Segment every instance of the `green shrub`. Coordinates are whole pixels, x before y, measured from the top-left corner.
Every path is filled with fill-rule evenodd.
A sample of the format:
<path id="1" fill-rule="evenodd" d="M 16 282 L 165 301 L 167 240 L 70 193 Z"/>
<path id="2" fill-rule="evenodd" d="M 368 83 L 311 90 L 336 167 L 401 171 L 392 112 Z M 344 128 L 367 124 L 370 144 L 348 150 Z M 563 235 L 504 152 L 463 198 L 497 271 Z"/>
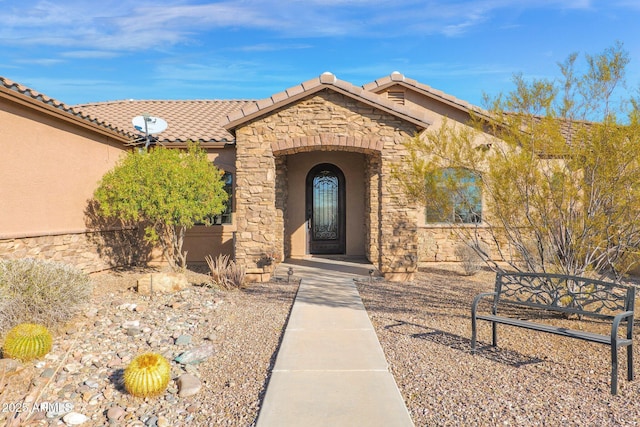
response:
<path id="1" fill-rule="evenodd" d="M 92 289 L 89 278 L 86 274 L 71 266 L 59 263 L 32 259 L 14 259 L 10 260 L 0 260 L 0 333 L 3 333 L 18 323 L 40 323 L 49 327 L 60 325 L 70 320 L 90 298 Z"/>

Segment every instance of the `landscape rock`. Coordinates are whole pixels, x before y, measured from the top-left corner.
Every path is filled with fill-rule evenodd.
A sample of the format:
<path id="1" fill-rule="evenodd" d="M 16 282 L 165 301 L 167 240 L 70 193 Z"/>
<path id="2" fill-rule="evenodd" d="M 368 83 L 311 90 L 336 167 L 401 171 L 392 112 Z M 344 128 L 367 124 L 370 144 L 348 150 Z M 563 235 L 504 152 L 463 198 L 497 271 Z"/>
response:
<path id="1" fill-rule="evenodd" d="M 83 414 L 75 412 L 69 412 L 63 416 L 63 420 L 65 424 L 71 426 L 80 425 L 84 423 L 89 420 L 89 419 L 90 418 Z"/>
<path id="2" fill-rule="evenodd" d="M 183 364 L 198 364 L 202 362 L 210 357 L 215 353 L 215 349 L 213 344 L 205 344 L 198 347 L 193 348 L 182 353 L 174 359 L 177 362 Z"/>
<path id="3" fill-rule="evenodd" d="M 113 406 L 107 410 L 107 419 L 111 422 L 119 421 L 124 415 L 125 413 L 124 409 L 119 406 Z"/>
<path id="4" fill-rule="evenodd" d="M 191 335 L 188 335 L 184 334 L 186 335 L 181 335 L 176 338 L 175 344 L 178 345 L 186 345 L 190 344 L 192 339 Z"/>
<path id="5" fill-rule="evenodd" d="M 179 273 L 169 272 L 167 273 L 151 273 L 141 277 L 137 282 L 137 286 L 136 289 L 139 294 L 144 295 L 150 295 L 151 283 L 153 288 L 153 293 L 164 294 L 178 292 L 188 287 L 189 283 L 185 275 Z"/>
<path id="6" fill-rule="evenodd" d="M 177 379 L 178 391 L 178 397 L 187 397 L 192 396 L 198 393 L 202 386 L 201 382 L 195 375 L 189 374 L 183 374 Z"/>
<path id="7" fill-rule="evenodd" d="M 21 362 L 15 359 L 5 358 L 2 359 L 0 359 L 0 373 L 4 372 L 5 373 L 9 373 L 18 371 L 24 368 Z"/>

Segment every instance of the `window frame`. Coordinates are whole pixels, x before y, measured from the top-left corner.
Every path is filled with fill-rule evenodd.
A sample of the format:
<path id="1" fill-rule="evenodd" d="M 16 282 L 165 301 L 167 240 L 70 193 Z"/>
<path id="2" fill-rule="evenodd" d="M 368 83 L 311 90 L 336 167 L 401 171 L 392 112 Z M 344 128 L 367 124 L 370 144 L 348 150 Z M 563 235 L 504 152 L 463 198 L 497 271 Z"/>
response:
<path id="1" fill-rule="evenodd" d="M 446 206 L 438 206 L 438 207 L 426 205 L 424 211 L 424 220 L 426 225 L 448 224 L 463 225 L 468 225 L 481 224 L 483 220 L 483 208 L 482 187 L 479 182 L 482 179 L 478 172 L 463 168 L 452 168 L 441 168 L 440 175 L 436 180 L 440 179 L 441 182 L 436 183 L 437 190 L 447 192 Z M 449 176 L 452 174 L 457 174 L 458 178 Z M 462 186 L 458 183 L 461 181 L 465 184 Z"/>

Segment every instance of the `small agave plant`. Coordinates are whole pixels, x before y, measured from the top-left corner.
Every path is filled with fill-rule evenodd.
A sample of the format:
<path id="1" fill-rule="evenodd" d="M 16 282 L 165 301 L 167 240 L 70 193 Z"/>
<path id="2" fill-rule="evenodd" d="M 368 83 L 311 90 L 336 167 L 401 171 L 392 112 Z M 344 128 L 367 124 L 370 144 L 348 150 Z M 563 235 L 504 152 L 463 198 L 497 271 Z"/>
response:
<path id="1" fill-rule="evenodd" d="M 154 397 L 163 393 L 166 389 L 171 378 L 170 365 L 166 358 L 161 355 L 154 353 L 144 353 L 134 358 L 125 370 L 124 375 L 124 385 L 126 390 L 132 395 L 138 397 Z"/>
<path id="2" fill-rule="evenodd" d="M 51 350 L 52 344 L 52 336 L 46 327 L 39 324 L 23 323 L 17 325 L 9 331 L 5 339 L 3 351 L 3 356 L 20 360 L 24 362 L 39 358 L 45 355 Z"/>

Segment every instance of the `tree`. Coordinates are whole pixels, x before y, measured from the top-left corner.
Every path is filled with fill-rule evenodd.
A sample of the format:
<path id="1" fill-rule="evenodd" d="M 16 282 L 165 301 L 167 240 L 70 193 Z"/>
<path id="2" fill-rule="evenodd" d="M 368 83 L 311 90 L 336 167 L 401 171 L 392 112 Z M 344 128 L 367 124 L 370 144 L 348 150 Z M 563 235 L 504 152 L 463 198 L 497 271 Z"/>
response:
<path id="1" fill-rule="evenodd" d="M 617 279 L 635 264 L 640 244 L 640 114 L 637 101 L 622 91 L 628 56 L 619 43 L 600 54 L 586 57 L 585 71 L 578 74 L 578 56 L 574 54 L 559 66 L 562 77 L 556 80 L 535 80 L 528 82 L 520 75 L 514 77 L 515 91 L 488 101 L 486 109 L 472 112 L 472 119 L 466 124 L 445 120 L 442 126 L 406 143 L 410 155 L 396 169 L 394 174 L 410 197 L 430 209 L 450 209 L 451 200 L 463 211 L 477 205 L 476 201 L 469 199 L 468 182 L 450 171 L 461 171 L 478 182 L 484 204 L 481 220 L 468 227 L 453 227 L 454 231 L 497 269 L 496 259 L 504 261 L 517 270 L 556 272 L 573 275 L 613 273 Z M 483 248 L 482 240 L 488 240 L 497 252 L 490 256 Z"/>
<path id="2" fill-rule="evenodd" d="M 186 229 L 197 223 L 206 223 L 210 216 L 223 213 L 228 196 L 224 189 L 221 172 L 208 161 L 206 153 L 195 144 L 190 144 L 186 150 L 170 149 L 158 146 L 147 152 L 128 153 L 113 169 L 104 175 L 94 195 L 102 215 L 106 217 L 137 221 L 145 225 L 145 238 L 150 242 L 159 244 L 165 257 L 172 269 L 185 268 L 187 253 L 183 251 L 183 243 Z"/>

